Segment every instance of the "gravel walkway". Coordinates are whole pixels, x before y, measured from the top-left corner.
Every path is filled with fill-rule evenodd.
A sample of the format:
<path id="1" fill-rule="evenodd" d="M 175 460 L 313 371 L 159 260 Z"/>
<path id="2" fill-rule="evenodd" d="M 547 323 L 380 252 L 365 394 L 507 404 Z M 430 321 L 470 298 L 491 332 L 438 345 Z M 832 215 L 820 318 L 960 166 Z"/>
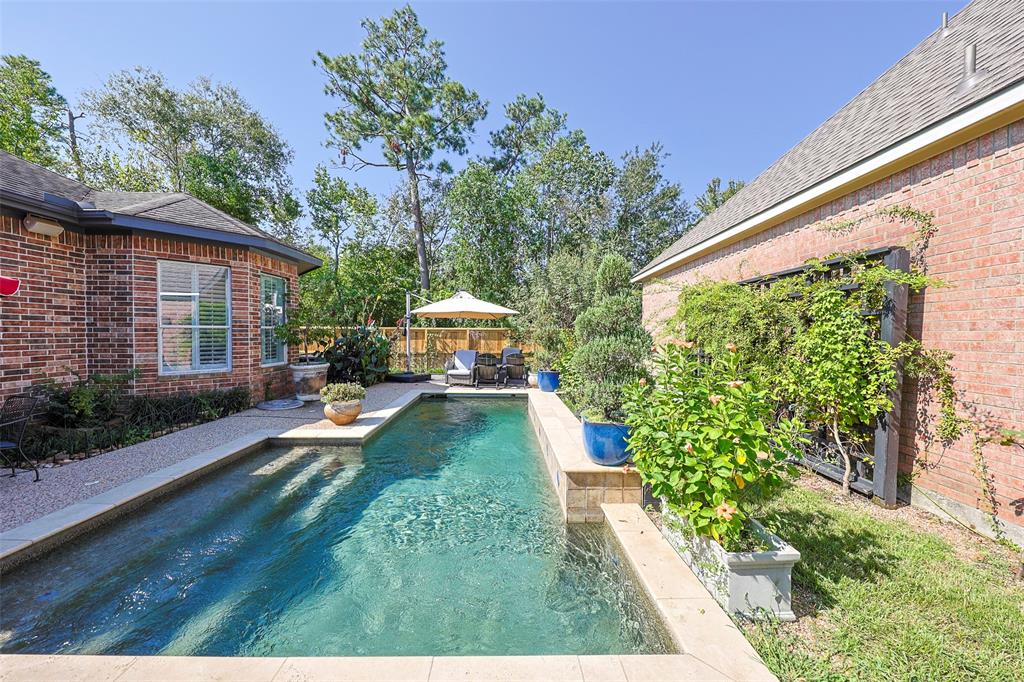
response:
<path id="1" fill-rule="evenodd" d="M 188 428 L 131 446 L 59 467 L 40 469 L 40 482 L 34 482 L 31 472 L 19 471 L 15 478 L 0 475 L 0 531 L 10 529 L 138 478 L 255 431 L 277 431 L 281 433 L 297 428 L 311 429 L 338 428 L 324 418 L 321 403 L 310 403 L 293 410 L 274 412 L 252 409 L 215 421 Z M 445 385 L 437 383 L 403 384 L 386 382 L 369 388 L 364 404 L 364 413 L 383 408 L 413 388 L 443 391 Z"/>

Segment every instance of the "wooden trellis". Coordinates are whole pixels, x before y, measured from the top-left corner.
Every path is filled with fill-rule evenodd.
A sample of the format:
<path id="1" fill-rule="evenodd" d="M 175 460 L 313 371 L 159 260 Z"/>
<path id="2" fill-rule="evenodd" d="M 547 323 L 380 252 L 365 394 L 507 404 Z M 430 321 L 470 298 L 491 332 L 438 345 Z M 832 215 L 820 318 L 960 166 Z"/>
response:
<path id="1" fill-rule="evenodd" d="M 850 485 L 852 489 L 869 496 L 881 506 L 892 507 L 897 504 L 897 478 L 899 454 L 901 414 L 902 372 L 897 375 L 897 387 L 892 396 L 893 410 L 879 417 L 874 432 L 871 461 L 857 460 Z M 880 339 L 895 346 L 905 339 L 909 291 L 906 285 L 886 284 L 886 297 L 881 309 L 861 311 L 864 316 L 878 318 Z M 815 277 L 829 279 L 847 274 L 851 259 L 847 257 L 839 257 L 813 265 L 807 265 L 741 281 L 744 286 L 769 287 L 780 280 L 801 275 L 806 276 L 824 266 L 824 271 L 814 273 Z M 842 481 L 844 467 L 839 460 L 839 453 L 827 445 L 805 455 L 804 463 L 815 471 L 836 481 Z M 910 253 L 903 247 L 886 247 L 865 252 L 856 259 L 860 262 L 880 261 L 889 268 L 910 271 Z M 856 284 L 845 287 L 846 292 L 857 290 Z"/>

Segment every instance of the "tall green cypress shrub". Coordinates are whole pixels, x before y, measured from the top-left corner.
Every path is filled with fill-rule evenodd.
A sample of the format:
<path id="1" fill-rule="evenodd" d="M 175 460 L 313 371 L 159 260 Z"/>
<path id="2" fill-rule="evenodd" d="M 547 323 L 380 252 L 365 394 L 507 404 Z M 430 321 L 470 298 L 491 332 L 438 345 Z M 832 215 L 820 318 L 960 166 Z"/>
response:
<path id="1" fill-rule="evenodd" d="M 622 421 L 622 388 L 647 375 L 646 366 L 653 340 L 641 324 L 642 308 L 639 291 L 629 283 L 631 271 L 629 264 L 621 255 L 611 254 L 604 257 L 599 267 L 596 282 L 594 304 L 578 316 L 575 325 L 575 349 L 572 362 L 574 384 L 569 394 L 589 421 Z"/>

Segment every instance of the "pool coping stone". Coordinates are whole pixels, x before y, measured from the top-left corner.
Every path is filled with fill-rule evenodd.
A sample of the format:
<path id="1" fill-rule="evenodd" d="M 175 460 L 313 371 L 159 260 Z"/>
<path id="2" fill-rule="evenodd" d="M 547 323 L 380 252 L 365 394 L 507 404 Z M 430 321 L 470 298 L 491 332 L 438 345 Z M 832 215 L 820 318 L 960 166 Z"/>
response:
<path id="1" fill-rule="evenodd" d="M 664 537 L 644 510 L 638 504 L 602 504 L 608 526 L 618 541 L 633 570 L 680 651 L 692 655 L 727 678 L 735 681 L 776 680 L 740 630 Z"/>
<path id="2" fill-rule="evenodd" d="M 159 680 L 169 682 L 198 680 L 224 682 L 338 682 L 448 682 L 472 680 L 495 682 L 671 682 L 733 680 L 691 654 L 656 655 L 605 655 L 338 657 L 212 657 L 0 654 L 0 682 L 125 682 Z"/>

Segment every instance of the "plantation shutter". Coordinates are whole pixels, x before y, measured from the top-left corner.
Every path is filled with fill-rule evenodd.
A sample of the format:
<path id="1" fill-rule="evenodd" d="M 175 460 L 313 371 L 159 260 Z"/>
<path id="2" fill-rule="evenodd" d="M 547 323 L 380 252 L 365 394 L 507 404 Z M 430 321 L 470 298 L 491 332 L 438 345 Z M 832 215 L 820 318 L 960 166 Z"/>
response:
<path id="1" fill-rule="evenodd" d="M 276 327 L 285 322 L 286 285 L 283 278 L 267 275 L 261 275 L 261 363 L 266 365 L 284 362 L 286 357 L 286 346 L 283 340 L 277 338 L 275 331 Z"/>
<path id="2" fill-rule="evenodd" d="M 159 337 L 161 373 L 168 374 L 195 371 L 221 370 L 230 368 L 230 270 L 224 267 L 161 260 L 158 265 L 159 311 L 160 324 Z"/>

